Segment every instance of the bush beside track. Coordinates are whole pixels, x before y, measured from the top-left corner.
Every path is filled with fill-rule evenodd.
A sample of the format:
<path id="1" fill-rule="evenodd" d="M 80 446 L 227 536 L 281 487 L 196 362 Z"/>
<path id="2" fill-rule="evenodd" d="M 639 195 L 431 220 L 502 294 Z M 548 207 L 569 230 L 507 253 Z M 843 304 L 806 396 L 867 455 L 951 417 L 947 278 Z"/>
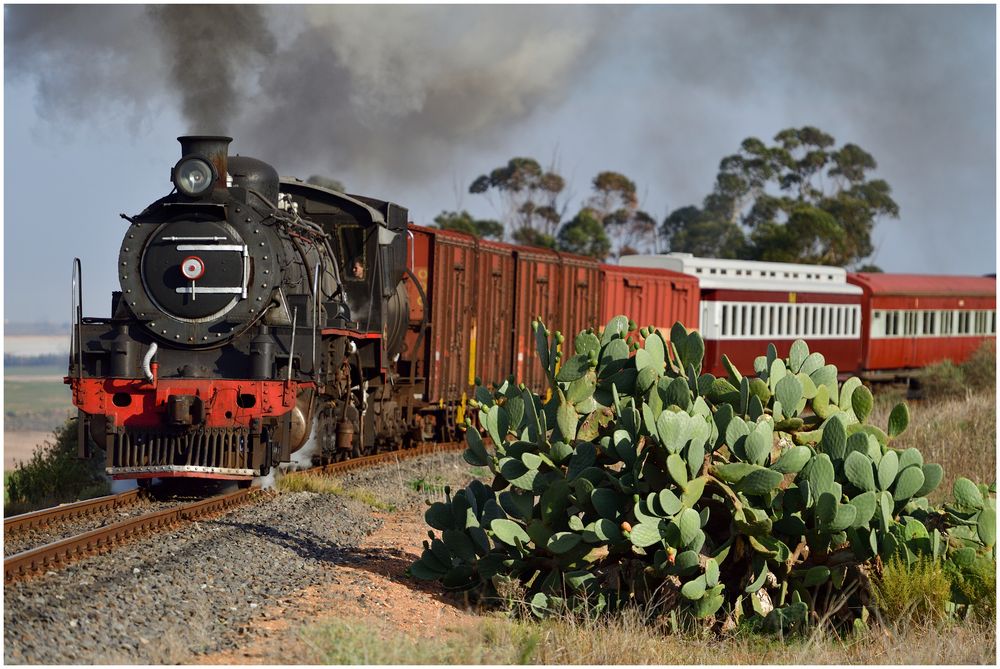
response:
<path id="1" fill-rule="evenodd" d="M 5 475 L 4 514 L 11 515 L 26 512 L 58 504 L 96 497 L 109 494 L 110 484 L 105 474 L 103 453 L 99 451 L 92 459 L 82 460 L 77 457 L 77 421 L 68 418 L 61 427 L 54 431 L 52 441 L 46 441 L 34 452 L 30 460 L 18 464 L 16 468 Z"/>

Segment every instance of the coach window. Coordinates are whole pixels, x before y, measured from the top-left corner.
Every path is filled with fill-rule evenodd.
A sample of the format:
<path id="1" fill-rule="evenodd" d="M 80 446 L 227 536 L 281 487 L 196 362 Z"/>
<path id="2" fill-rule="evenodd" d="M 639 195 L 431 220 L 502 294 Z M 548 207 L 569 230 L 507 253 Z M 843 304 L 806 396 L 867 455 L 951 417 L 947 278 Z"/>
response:
<path id="1" fill-rule="evenodd" d="M 991 312 L 991 321 L 990 334 L 996 334 L 996 312 L 995 310 Z"/>
<path id="2" fill-rule="evenodd" d="M 922 311 L 922 335 L 930 335 L 934 333 L 934 312 L 930 311 Z"/>
<path id="3" fill-rule="evenodd" d="M 740 336 L 746 336 L 748 333 L 749 318 L 747 313 L 748 309 L 746 305 L 742 305 L 740 308 L 741 320 Z"/>
<path id="4" fill-rule="evenodd" d="M 728 335 L 728 325 L 729 305 L 723 304 L 721 308 L 721 335 L 724 336 Z"/>

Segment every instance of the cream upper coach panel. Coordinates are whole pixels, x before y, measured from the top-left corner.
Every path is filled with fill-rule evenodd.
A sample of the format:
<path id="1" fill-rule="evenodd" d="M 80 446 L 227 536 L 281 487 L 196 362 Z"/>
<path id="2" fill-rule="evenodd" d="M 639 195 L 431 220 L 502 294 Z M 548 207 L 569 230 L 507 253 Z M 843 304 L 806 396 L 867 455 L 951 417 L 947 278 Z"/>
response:
<path id="1" fill-rule="evenodd" d="M 620 265 L 672 270 L 698 277 L 702 289 L 728 289 L 797 292 L 830 293 L 853 295 L 861 295 L 862 289 L 846 282 L 847 272 L 842 268 L 830 266 L 705 258 L 699 258 L 687 253 L 669 253 L 656 255 L 625 255 L 620 260 Z"/>

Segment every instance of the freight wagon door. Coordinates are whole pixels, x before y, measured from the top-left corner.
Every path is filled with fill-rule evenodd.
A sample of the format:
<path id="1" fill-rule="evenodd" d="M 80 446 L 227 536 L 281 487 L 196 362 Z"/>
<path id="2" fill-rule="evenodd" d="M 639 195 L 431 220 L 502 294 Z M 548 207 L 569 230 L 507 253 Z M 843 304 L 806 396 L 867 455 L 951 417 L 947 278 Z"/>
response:
<path id="1" fill-rule="evenodd" d="M 407 252 L 407 265 L 412 274 L 407 274 L 404 280 L 408 298 L 409 310 L 408 326 L 404 339 L 404 344 L 397 367 L 402 377 L 416 388 L 420 388 L 426 376 L 428 368 L 428 340 L 431 311 L 430 307 L 431 287 L 430 281 L 433 243 L 434 239 L 432 232 L 412 225 L 409 230 Z"/>
<path id="2" fill-rule="evenodd" d="M 467 236 L 436 232 L 433 253 L 431 343 L 428 401 L 432 402 L 457 400 L 469 390 L 471 348 L 476 316 L 474 305 L 476 255 L 475 240 Z"/>
<path id="3" fill-rule="evenodd" d="M 516 287 L 514 337 L 516 356 L 516 374 L 518 382 L 523 382 L 534 392 L 544 395 L 548 388 L 547 380 L 537 357 L 531 323 L 539 315 L 551 331 L 557 329 L 560 318 L 560 266 L 559 257 L 555 252 L 517 247 L 516 252 Z"/>
<path id="4" fill-rule="evenodd" d="M 476 314 L 473 360 L 475 371 L 485 385 L 497 386 L 513 373 L 514 298 L 515 294 L 514 278 L 515 264 L 513 249 L 509 246 L 480 240 L 477 284 L 475 304 Z"/>
<path id="5" fill-rule="evenodd" d="M 575 337 L 580 331 L 590 327 L 597 329 L 603 325 L 600 318 L 601 279 L 599 263 L 595 260 L 577 256 L 561 255 L 561 271 L 559 303 L 561 311 L 558 322 L 547 326 L 552 330 L 560 330 L 565 336 L 563 347 L 564 360 L 574 354 L 573 343 Z"/>

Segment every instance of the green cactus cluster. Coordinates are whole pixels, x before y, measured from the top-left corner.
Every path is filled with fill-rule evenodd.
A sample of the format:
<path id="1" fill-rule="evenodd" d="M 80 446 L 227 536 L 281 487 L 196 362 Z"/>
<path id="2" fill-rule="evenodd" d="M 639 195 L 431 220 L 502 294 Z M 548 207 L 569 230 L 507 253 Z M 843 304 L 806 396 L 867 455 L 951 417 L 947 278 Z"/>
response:
<path id="1" fill-rule="evenodd" d="M 432 529 L 422 555 L 411 567 L 413 577 L 441 582 L 445 588 L 495 597 L 503 582 L 518 581 L 537 615 L 564 609 L 598 612 L 631 604 L 651 605 L 665 612 L 725 624 L 751 619 L 767 629 L 797 630 L 823 619 L 842 626 L 865 626 L 871 607 L 871 580 L 893 555 L 909 563 L 924 557 L 945 561 L 961 572 L 996 563 L 995 490 L 961 478 L 955 483 L 952 501 L 937 509 L 926 498 L 942 481 L 942 467 L 924 461 L 918 449 L 894 449 L 892 440 L 906 429 L 910 416 L 904 403 L 894 407 L 885 430 L 868 422 L 873 406 L 873 394 L 856 376 L 839 383 L 838 369 L 798 340 L 783 359 L 772 344 L 754 363 L 754 376 L 745 376 L 724 356 L 725 378 L 701 372 L 705 349 L 700 335 L 676 323 L 668 335 L 617 315 L 600 331 L 586 330 L 574 338 L 574 355 L 562 359 L 563 335 L 549 332 L 539 320 L 532 323 L 539 358 L 552 389 L 546 401 L 511 378 L 492 389 L 478 386 L 466 430 L 465 461 L 493 472 L 492 485 L 477 482 L 429 506 L 425 518 Z M 967 604 L 957 590 L 950 607 L 958 615 Z"/>

